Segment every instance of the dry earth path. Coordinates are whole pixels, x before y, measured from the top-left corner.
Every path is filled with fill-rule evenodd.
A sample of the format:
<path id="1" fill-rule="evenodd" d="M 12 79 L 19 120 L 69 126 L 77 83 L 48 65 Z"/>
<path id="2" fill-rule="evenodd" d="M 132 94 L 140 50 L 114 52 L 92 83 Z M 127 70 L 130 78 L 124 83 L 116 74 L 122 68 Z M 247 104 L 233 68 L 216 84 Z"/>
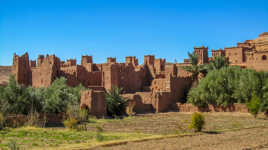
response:
<path id="1" fill-rule="evenodd" d="M 130 142 L 124 145 L 120 145 L 109 147 L 102 147 L 95 149 L 98 150 L 152 150 L 150 149 L 157 150 L 251 150 L 255 149 L 268 150 L 268 128 L 255 128 L 251 129 L 247 129 L 218 133 L 209 133 L 211 134 L 206 133 L 201 135 L 181 137 L 171 138 L 158 140 L 154 140 L 141 142 Z"/>

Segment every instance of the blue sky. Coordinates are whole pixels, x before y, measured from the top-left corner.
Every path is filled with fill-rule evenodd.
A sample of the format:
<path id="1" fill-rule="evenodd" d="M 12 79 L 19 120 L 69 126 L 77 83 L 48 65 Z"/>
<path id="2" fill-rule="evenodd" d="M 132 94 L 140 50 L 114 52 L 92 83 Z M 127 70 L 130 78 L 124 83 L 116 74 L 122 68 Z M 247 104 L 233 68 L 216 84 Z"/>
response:
<path id="1" fill-rule="evenodd" d="M 170 0 L 91 0 L 35 0 L 0 0 L 0 65 L 11 65 L 13 53 L 21 54 L 28 52 L 31 59 L 36 59 L 39 54 L 56 54 L 61 60 L 65 60 L 69 58 L 76 58 L 80 64 L 81 55 L 89 54 L 93 56 L 93 61 L 97 63 L 105 62 L 108 56 L 117 57 L 117 61 L 123 62 L 126 56 L 137 56 L 140 64 L 143 64 L 143 55 L 153 54 L 157 57 L 165 58 L 170 62 L 174 62 L 175 58 L 180 63 L 187 57 L 187 52 L 192 51 L 194 46 L 199 46 L 203 45 L 208 46 L 213 49 L 235 46 L 237 42 L 241 42 L 248 39 L 253 39 L 263 32 L 268 31 L 268 0 L 186 0 L 188 1 Z"/>

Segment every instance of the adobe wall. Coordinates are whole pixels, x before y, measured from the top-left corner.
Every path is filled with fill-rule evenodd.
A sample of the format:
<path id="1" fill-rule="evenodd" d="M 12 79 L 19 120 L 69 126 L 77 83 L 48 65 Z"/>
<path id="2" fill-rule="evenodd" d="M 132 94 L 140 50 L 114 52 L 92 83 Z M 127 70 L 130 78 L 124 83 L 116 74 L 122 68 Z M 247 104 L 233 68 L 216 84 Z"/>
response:
<path id="1" fill-rule="evenodd" d="M 128 94 L 122 94 L 122 97 L 129 101 L 134 101 L 135 103 L 135 107 L 134 105 L 133 111 L 136 113 L 142 113 L 155 112 L 155 109 L 153 108 L 152 101 L 152 97 L 151 92 L 136 92 L 138 93 Z"/>
<path id="2" fill-rule="evenodd" d="M 219 56 L 225 56 L 225 51 L 221 49 L 217 50 L 212 50 L 214 49 L 211 50 L 212 54 L 212 58 Z"/>
<path id="3" fill-rule="evenodd" d="M 236 103 L 231 106 L 227 107 L 215 107 L 211 105 L 208 106 L 208 108 L 199 108 L 195 106 L 192 104 L 187 104 L 189 103 L 183 104 L 177 103 L 177 108 L 179 112 L 237 112 L 248 113 L 248 110 L 245 104 L 242 104 Z"/>
<path id="4" fill-rule="evenodd" d="M 264 52 L 259 51 L 261 52 L 249 53 L 246 54 L 247 62 L 247 67 L 251 69 L 254 69 L 258 71 L 268 71 L 268 51 L 266 52 L 262 51 Z"/>
<path id="5" fill-rule="evenodd" d="M 15 78 L 19 84 L 23 84 L 27 86 L 32 84 L 31 79 L 32 74 L 31 71 L 29 62 L 29 58 L 28 53 L 25 53 L 25 54 L 19 57 L 18 55 L 14 54 L 13 59 L 12 72 L 15 77 Z"/>
<path id="6" fill-rule="evenodd" d="M 199 64 L 203 64 L 208 63 L 209 58 L 208 55 L 208 47 L 200 46 L 202 47 L 194 47 L 194 53 L 198 55 L 199 61 L 198 59 L 199 63 Z"/>
<path id="7" fill-rule="evenodd" d="M 239 47 L 234 47 L 230 48 L 225 48 L 225 51 L 226 57 L 232 65 L 233 64 L 241 64 L 245 61 L 243 48 Z"/>
<path id="8" fill-rule="evenodd" d="M 103 91 L 87 90 L 83 90 L 85 91 L 81 91 L 81 100 L 80 107 L 83 108 L 88 108 L 90 110 L 91 114 L 91 115 L 98 116 L 105 116 L 106 114 L 106 107 L 105 92 Z"/>
<path id="9" fill-rule="evenodd" d="M 32 74 L 31 79 L 33 88 L 34 87 L 46 87 L 50 86 L 55 79 L 60 76 L 60 63 L 61 65 L 59 58 L 58 58 L 54 55 L 48 55 L 45 57 L 40 56 L 38 60 L 38 67 L 35 67 L 31 68 Z"/>

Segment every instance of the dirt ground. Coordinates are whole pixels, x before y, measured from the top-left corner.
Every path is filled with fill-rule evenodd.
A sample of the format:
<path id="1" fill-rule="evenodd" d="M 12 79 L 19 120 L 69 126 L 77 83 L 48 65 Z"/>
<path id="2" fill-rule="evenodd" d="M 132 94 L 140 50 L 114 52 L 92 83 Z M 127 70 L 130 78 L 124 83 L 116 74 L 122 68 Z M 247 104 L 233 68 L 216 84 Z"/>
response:
<path id="1" fill-rule="evenodd" d="M 159 140 L 154 140 L 142 142 L 131 142 L 124 145 L 120 145 L 109 147 L 100 147 L 95 150 L 150 150 L 148 149 L 157 150 L 256 150 L 254 149 L 268 150 L 268 128 L 255 128 L 253 129 L 245 129 L 236 131 L 217 133 L 205 133 L 202 135 L 198 135 L 194 136 L 171 138 Z"/>
<path id="2" fill-rule="evenodd" d="M 105 118 L 100 125 L 106 132 L 126 132 L 130 133 L 133 132 L 137 132 L 158 135 L 165 135 L 181 133 L 191 133 L 188 127 L 190 123 L 192 114 L 190 113 L 172 112 L 168 112 L 168 113 L 146 114 L 120 120 L 121 119 L 112 120 L 108 121 Z M 246 113 L 230 113 L 226 112 L 222 113 L 202 113 L 205 117 L 206 123 L 203 131 L 215 131 L 224 130 L 228 129 L 228 130 L 240 128 L 244 128 L 260 126 L 264 126 L 264 125 L 268 127 L 268 120 L 262 119 L 254 119 L 250 114 Z M 95 124 L 90 125 L 93 131 L 95 128 Z"/>
<path id="3" fill-rule="evenodd" d="M 151 140 L 140 142 L 128 142 L 122 145 L 117 145 L 113 146 L 96 148 L 96 150 L 172 150 L 216 150 L 246 150 L 257 149 L 268 150 L 268 120 L 260 116 L 257 120 L 248 113 L 224 113 L 202 113 L 205 117 L 206 123 L 204 130 L 200 135 L 184 136 L 173 138 L 167 138 L 155 140 Z M 187 113 L 169 112 L 170 113 L 148 114 L 139 116 L 125 120 L 117 121 L 105 122 L 101 124 L 105 131 L 124 132 L 137 132 L 160 135 L 166 135 L 180 133 L 190 134 L 194 133 L 187 128 L 191 118 L 191 113 Z"/>

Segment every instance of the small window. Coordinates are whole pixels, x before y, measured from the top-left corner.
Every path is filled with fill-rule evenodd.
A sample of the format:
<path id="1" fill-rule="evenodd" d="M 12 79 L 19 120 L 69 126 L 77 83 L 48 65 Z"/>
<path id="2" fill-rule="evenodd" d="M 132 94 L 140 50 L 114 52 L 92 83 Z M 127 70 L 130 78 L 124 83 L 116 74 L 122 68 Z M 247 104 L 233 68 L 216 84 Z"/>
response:
<path id="1" fill-rule="evenodd" d="M 265 55 L 263 55 L 262 58 L 262 60 L 267 60 L 267 56 Z"/>

